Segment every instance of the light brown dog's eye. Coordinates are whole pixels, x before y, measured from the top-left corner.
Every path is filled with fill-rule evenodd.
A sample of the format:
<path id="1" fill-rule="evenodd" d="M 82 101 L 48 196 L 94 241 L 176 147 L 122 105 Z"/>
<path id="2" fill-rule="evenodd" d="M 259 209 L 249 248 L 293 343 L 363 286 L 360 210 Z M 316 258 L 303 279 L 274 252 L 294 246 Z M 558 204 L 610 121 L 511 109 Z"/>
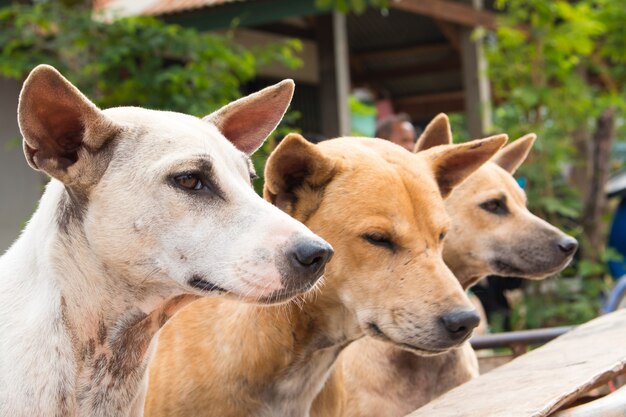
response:
<path id="1" fill-rule="evenodd" d="M 500 215 L 505 215 L 509 213 L 509 212 L 505 199 L 492 199 L 484 202 L 479 205 L 482 209 L 493 214 Z"/>
<path id="2" fill-rule="evenodd" d="M 381 234 L 375 233 L 365 234 L 360 236 L 365 240 L 371 244 L 377 246 L 385 248 L 393 251 L 396 247 L 395 243 L 387 236 Z"/>
<path id="3" fill-rule="evenodd" d="M 186 174 L 180 175 L 175 177 L 174 180 L 178 186 L 184 189 L 197 191 L 202 189 L 204 186 L 202 182 L 198 176 L 194 174 Z"/>
<path id="4" fill-rule="evenodd" d="M 447 233 L 444 231 L 445 232 L 441 232 L 439 236 L 439 241 L 443 241 L 443 240 L 446 236 Z"/>

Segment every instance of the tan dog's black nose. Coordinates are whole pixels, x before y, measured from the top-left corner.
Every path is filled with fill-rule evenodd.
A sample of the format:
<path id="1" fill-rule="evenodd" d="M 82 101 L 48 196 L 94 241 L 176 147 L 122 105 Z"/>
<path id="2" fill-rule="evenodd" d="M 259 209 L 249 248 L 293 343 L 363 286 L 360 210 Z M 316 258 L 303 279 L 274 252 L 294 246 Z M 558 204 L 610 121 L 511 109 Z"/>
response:
<path id="1" fill-rule="evenodd" d="M 574 253 L 578 247 L 578 243 L 576 239 L 570 236 L 565 237 L 559 241 L 558 246 L 559 248 L 564 254 L 569 255 Z"/>
<path id="2" fill-rule="evenodd" d="M 441 320 L 450 338 L 455 341 L 463 339 L 467 337 L 475 327 L 479 324 L 480 318 L 476 310 L 456 310 L 441 316 Z"/>
<path id="3" fill-rule="evenodd" d="M 324 241 L 312 240 L 300 241 L 296 244 L 292 254 L 294 269 L 309 273 L 315 273 L 321 269 L 331 258 L 334 252 L 331 246 Z"/>

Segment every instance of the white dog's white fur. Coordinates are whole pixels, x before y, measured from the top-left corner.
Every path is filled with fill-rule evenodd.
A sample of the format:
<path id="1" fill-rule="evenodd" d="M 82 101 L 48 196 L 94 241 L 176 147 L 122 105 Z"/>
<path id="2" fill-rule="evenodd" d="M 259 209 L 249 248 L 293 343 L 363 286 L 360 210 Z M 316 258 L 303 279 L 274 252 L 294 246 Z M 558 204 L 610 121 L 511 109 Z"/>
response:
<path id="1" fill-rule="evenodd" d="M 251 166 L 248 157 L 279 122 L 291 98 L 294 83 L 286 81 L 226 106 L 203 120 L 183 114 L 126 107 L 100 111 L 52 67 L 40 66 L 31 73 L 22 91 L 18 113 L 28 163 L 54 177 L 48 185 L 37 210 L 18 240 L 0 259 L 0 416 L 138 416 L 142 414 L 147 364 L 158 329 L 183 305 L 203 294 L 228 295 L 250 301 L 266 303 L 285 300 L 315 285 L 324 263 L 303 272 L 291 266 L 294 244 L 318 245 L 324 253 L 331 253 L 330 247 L 309 230 L 256 195 L 250 185 Z"/>

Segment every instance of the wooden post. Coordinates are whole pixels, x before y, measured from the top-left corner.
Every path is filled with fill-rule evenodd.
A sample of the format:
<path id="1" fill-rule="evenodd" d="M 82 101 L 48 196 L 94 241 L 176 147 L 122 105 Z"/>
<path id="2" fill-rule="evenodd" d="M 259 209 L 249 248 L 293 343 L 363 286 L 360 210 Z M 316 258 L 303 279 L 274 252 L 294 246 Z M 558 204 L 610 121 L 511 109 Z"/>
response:
<path id="1" fill-rule="evenodd" d="M 477 138 L 484 137 L 491 128 L 491 111 L 490 90 L 489 81 L 487 75 L 487 63 L 484 54 L 484 49 L 482 40 L 473 40 L 472 37 L 473 28 L 463 27 L 460 30 L 462 71 L 462 75 L 465 94 L 465 105 L 468 130 L 472 138 Z M 482 10 L 482 0 L 473 0 L 472 2 L 475 9 Z"/>
<path id="2" fill-rule="evenodd" d="M 348 105 L 348 97 L 350 87 L 347 34 L 345 15 L 334 13 L 318 17 L 316 26 L 318 45 L 320 76 L 320 90 L 321 122 L 322 134 L 328 138 L 350 134 L 350 117 Z"/>
<path id="3" fill-rule="evenodd" d="M 350 83 L 349 51 L 346 15 L 335 12 L 333 15 L 333 29 L 335 37 L 335 61 L 337 98 L 339 115 L 339 134 L 343 136 L 351 135 L 351 123 L 349 105 Z"/>
<path id="4" fill-rule="evenodd" d="M 588 192 L 584 203 L 582 220 L 584 233 L 587 241 L 585 256 L 600 263 L 600 255 L 606 240 L 605 226 L 602 221 L 602 217 L 605 212 L 607 199 L 605 191 L 605 185 L 609 176 L 610 157 L 611 147 L 615 133 L 615 126 L 616 110 L 613 106 L 603 111 L 596 121 L 596 129 L 592 137 L 590 167 L 591 177 L 588 183 Z"/>

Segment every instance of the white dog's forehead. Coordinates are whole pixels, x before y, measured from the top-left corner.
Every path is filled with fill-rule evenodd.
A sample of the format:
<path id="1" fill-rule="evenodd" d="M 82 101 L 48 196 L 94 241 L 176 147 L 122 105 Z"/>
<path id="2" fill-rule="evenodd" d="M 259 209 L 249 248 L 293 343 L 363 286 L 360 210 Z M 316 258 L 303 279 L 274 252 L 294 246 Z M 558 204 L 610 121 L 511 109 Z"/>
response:
<path id="1" fill-rule="evenodd" d="M 135 144 L 146 151 L 138 155 L 143 161 L 150 160 L 154 161 L 172 157 L 183 157 L 203 154 L 210 155 L 217 161 L 222 161 L 238 167 L 245 166 L 246 157 L 229 142 L 214 125 L 193 116 L 174 112 L 160 111 L 131 107 L 121 107 L 104 110 L 104 113 L 114 121 L 122 125 L 140 129 L 141 133 L 137 139 L 144 143 Z"/>

